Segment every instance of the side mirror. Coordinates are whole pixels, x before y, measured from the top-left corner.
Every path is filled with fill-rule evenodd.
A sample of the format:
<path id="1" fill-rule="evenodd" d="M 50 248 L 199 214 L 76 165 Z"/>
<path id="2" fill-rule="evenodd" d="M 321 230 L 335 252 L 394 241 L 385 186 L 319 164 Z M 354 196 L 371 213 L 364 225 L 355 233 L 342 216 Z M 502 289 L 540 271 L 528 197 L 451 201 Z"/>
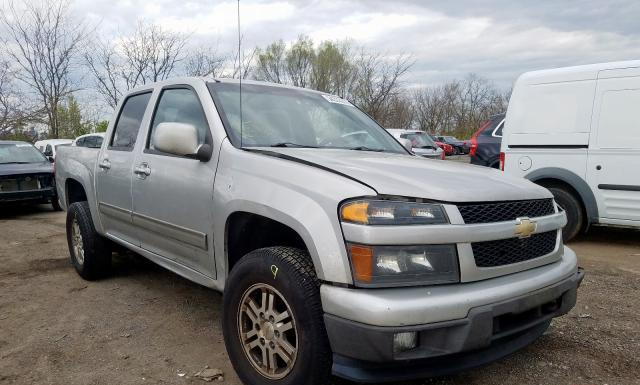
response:
<path id="1" fill-rule="evenodd" d="M 53 157 L 53 151 L 50 149 L 48 149 L 44 151 L 43 154 L 44 155 L 47 157 Z"/>
<path id="2" fill-rule="evenodd" d="M 50 161 L 48 162 L 54 163 L 54 161 L 55 161 L 53 156 L 46 156 L 46 158 Z"/>
<path id="3" fill-rule="evenodd" d="M 412 152 L 412 144 L 411 140 L 404 138 L 399 138 L 398 141 L 410 152 Z"/>
<path id="4" fill-rule="evenodd" d="M 199 149 L 197 129 L 193 125 L 189 124 L 173 122 L 166 122 L 158 124 L 154 131 L 152 142 L 154 149 L 171 154 L 181 156 L 195 156 Z"/>

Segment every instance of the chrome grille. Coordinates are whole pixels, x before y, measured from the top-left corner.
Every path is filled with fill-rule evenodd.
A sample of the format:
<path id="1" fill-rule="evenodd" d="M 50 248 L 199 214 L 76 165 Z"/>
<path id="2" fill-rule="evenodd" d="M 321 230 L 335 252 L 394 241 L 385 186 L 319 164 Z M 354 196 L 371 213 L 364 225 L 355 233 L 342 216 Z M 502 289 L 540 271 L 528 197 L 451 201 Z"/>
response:
<path id="1" fill-rule="evenodd" d="M 555 249 L 557 238 L 557 230 L 535 234 L 528 238 L 517 238 L 471 243 L 476 266 L 480 267 L 493 267 L 522 262 L 549 254 Z"/>
<path id="2" fill-rule="evenodd" d="M 555 212 L 553 199 L 541 199 L 537 200 L 515 201 L 457 205 L 465 224 L 488 223 L 514 220 L 520 217 L 528 217 L 533 218 L 552 214 Z"/>

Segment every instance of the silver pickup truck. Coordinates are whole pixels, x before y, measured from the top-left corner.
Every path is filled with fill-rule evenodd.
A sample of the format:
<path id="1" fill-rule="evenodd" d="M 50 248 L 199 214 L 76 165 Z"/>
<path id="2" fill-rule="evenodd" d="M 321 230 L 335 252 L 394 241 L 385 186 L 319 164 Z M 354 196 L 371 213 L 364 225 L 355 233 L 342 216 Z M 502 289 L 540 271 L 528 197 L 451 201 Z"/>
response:
<path id="1" fill-rule="evenodd" d="M 145 85 L 123 97 L 100 150 L 77 147 L 61 148 L 57 160 L 56 184 L 62 206 L 67 210 L 67 234 L 72 263 L 83 278 L 93 280 L 109 274 L 112 245 L 119 244 L 188 279 L 224 293 L 222 324 L 228 354 L 239 376 L 245 384 L 323 384 L 331 374 L 360 382 L 376 382 L 443 375 L 493 361 L 528 345 L 547 329 L 552 318 L 567 313 L 574 305 L 583 274 L 572 251 L 563 245 L 560 230 L 567 220 L 547 190 L 525 180 L 507 177 L 495 170 L 468 165 L 430 160 L 415 156 L 364 113 L 342 98 L 324 93 L 266 83 L 187 78 Z"/>

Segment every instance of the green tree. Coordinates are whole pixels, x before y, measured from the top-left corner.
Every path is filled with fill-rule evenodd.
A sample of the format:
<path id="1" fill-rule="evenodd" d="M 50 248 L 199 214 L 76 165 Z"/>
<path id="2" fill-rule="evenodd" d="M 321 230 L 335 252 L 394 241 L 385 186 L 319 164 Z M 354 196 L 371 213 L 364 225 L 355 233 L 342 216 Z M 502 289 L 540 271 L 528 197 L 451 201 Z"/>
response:
<path id="1" fill-rule="evenodd" d="M 74 138 L 91 132 L 91 124 L 83 120 L 82 114 L 77 100 L 70 94 L 66 99 L 64 104 L 60 104 L 57 109 L 58 118 L 57 119 L 59 123 L 59 137 Z"/>
<path id="2" fill-rule="evenodd" d="M 96 123 L 94 129 L 95 127 L 95 132 L 99 133 L 106 132 L 108 127 L 109 122 L 107 120 L 103 120 Z"/>

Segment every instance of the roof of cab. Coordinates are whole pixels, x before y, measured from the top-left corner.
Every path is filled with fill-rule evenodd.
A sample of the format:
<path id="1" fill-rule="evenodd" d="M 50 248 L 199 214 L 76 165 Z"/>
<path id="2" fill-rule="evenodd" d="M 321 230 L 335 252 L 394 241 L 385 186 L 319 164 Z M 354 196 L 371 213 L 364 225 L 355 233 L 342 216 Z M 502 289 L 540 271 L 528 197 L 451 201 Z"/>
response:
<path id="1" fill-rule="evenodd" d="M 614 69 L 635 68 L 640 67 L 640 60 L 630 60 L 628 61 L 610 62 L 576 66 L 558 68 L 534 71 L 524 73 L 518 78 L 517 82 L 524 82 L 528 84 L 539 84 L 556 82 L 561 81 L 568 81 L 591 80 L 596 79 L 600 71 Z"/>

